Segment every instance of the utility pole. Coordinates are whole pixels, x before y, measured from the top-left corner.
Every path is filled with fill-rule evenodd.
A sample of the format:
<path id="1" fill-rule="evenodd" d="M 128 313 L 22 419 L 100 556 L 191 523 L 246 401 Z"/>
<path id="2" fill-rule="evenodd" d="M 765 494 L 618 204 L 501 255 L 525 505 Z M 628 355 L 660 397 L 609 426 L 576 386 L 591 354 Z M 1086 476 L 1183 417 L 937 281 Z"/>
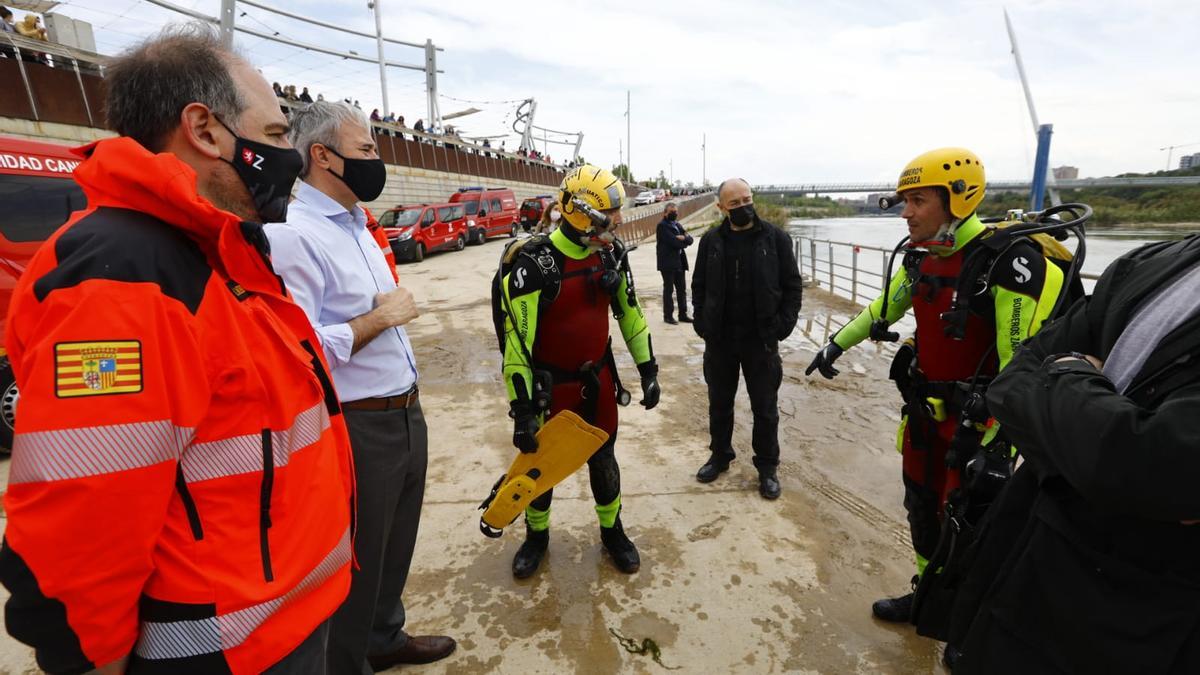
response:
<path id="1" fill-rule="evenodd" d="M 631 99 L 629 90 L 627 90 L 627 109 L 625 115 L 627 119 L 626 157 L 626 166 L 628 175 L 632 183 L 631 157 L 630 116 L 631 109 L 630 104 Z"/>
<path id="2" fill-rule="evenodd" d="M 440 111 L 438 100 L 436 52 L 436 48 L 430 39 L 425 42 L 426 64 L 427 120 L 426 130 L 441 126 Z"/>
<path id="3" fill-rule="evenodd" d="M 670 172 L 669 173 L 669 181 L 672 186 L 674 185 L 673 174 L 673 157 L 669 161 Z"/>
<path id="4" fill-rule="evenodd" d="M 382 24 L 380 4 L 382 0 L 374 0 L 368 3 L 368 7 L 374 10 L 379 71 L 380 71 L 381 89 L 383 112 L 384 117 L 389 116 L 389 107 L 384 48 L 382 33 Z"/>
<path id="5" fill-rule="evenodd" d="M 702 144 L 701 148 L 702 152 L 702 180 L 701 187 L 707 186 L 706 169 L 706 133 L 702 135 Z"/>
<path id="6" fill-rule="evenodd" d="M 619 162 L 618 166 L 624 165 L 624 157 L 622 140 L 618 138 L 619 150 Z M 628 171 L 628 167 L 626 165 L 626 182 L 631 182 L 627 180 L 629 177 Z"/>

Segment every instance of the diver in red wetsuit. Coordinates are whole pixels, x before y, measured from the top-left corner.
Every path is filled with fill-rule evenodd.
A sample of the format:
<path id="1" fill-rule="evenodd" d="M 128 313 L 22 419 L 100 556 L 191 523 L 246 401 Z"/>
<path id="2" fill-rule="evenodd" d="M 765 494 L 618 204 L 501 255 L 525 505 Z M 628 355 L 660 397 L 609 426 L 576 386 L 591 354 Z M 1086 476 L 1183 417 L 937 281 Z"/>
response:
<path id="1" fill-rule="evenodd" d="M 601 529 L 601 540 L 618 570 L 635 573 L 641 564 L 637 549 L 626 535 L 621 522 L 620 471 L 613 451 L 618 429 L 617 409 L 619 394 L 628 402 L 616 372 L 609 334 L 609 312 L 615 317 L 641 376 L 644 408 L 656 407 L 660 394 L 650 332 L 636 295 L 624 245 L 615 235 L 624 198 L 623 185 L 611 172 L 587 164 L 569 173 L 560 187 L 557 204 L 563 216 L 563 225 L 548 236 L 536 236 L 512 246 L 505 254 L 512 266 L 502 280 L 505 307 L 503 372 L 514 422 L 514 445 L 524 453 L 537 450 L 536 433 L 541 422 L 562 410 L 572 410 L 611 436 L 587 463 Z M 536 572 L 547 549 L 552 490 L 533 501 L 526 511 L 526 538 L 513 560 L 513 576 L 524 579 Z"/>

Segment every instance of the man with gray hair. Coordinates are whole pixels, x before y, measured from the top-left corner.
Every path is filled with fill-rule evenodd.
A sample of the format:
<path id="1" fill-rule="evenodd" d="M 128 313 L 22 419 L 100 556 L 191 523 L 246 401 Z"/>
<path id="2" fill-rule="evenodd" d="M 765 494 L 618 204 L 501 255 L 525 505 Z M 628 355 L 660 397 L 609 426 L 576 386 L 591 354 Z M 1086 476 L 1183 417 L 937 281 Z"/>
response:
<path id="1" fill-rule="evenodd" d="M 454 651 L 455 641 L 444 636 L 410 636 L 404 632 L 405 612 L 401 598 L 415 546 L 423 499 L 427 461 L 427 431 L 418 396 L 418 374 L 411 344 L 403 326 L 419 315 L 410 291 L 397 285 L 398 278 L 368 226 L 374 221 L 358 203 L 378 199 L 387 179 L 364 113 L 350 104 L 318 101 L 292 113 L 290 138 L 303 157 L 302 179 L 285 223 L 267 228 L 275 268 L 311 321 L 329 363 L 348 428 L 355 465 L 357 509 L 355 557 L 360 567 L 353 576 L 349 597 L 332 619 L 328 659 L 331 673 L 353 675 L 387 669 L 395 665 L 433 662 Z"/>

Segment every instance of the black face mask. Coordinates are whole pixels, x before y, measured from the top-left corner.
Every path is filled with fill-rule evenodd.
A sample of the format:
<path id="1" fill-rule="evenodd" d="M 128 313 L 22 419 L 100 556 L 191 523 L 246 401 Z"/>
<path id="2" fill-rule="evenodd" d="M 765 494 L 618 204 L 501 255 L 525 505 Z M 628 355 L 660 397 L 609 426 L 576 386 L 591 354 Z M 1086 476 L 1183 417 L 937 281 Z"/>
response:
<path id="1" fill-rule="evenodd" d="M 292 148 L 281 148 L 239 137 L 219 118 L 215 119 L 235 137 L 234 160 L 221 159 L 231 165 L 248 190 L 259 216 L 264 223 L 284 222 L 292 188 L 303 167 L 303 159 L 299 152 Z"/>
<path id="2" fill-rule="evenodd" d="M 337 177 L 348 186 L 360 202 L 371 202 L 378 198 L 384 187 L 387 177 L 385 164 L 382 159 L 356 159 L 346 158 L 331 147 L 325 148 L 343 160 L 344 164 L 343 174 L 340 175 L 330 170 L 331 174 Z"/>
<path id="3" fill-rule="evenodd" d="M 677 220 L 677 213 L 675 212 L 671 212 L 667 214 L 666 215 L 666 220 L 669 221 L 673 222 Z"/>
<path id="4" fill-rule="evenodd" d="M 756 213 L 752 204 L 749 204 L 731 209 L 727 212 L 731 223 L 737 227 L 745 227 L 754 221 Z"/>

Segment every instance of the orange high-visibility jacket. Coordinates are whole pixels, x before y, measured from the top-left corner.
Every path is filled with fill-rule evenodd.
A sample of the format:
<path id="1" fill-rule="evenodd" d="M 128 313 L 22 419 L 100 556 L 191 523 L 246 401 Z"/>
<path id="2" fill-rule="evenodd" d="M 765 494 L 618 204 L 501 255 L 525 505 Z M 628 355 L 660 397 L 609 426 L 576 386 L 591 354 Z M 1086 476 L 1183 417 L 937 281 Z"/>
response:
<path id="1" fill-rule="evenodd" d="M 399 282 L 398 274 L 396 270 L 395 255 L 390 243 L 387 239 L 386 234 L 381 226 L 369 210 L 363 207 L 367 222 L 367 228 L 373 238 L 380 247 L 383 253 L 389 269 L 395 281 Z"/>
<path id="2" fill-rule="evenodd" d="M 37 252 L 13 293 L 6 343 L 22 396 L 5 503 L 8 520 L 0 562 L 0 578 L 10 591 L 7 628 L 14 637 L 35 647 L 40 666 L 52 672 L 81 672 L 131 653 L 130 672 L 257 673 L 279 661 L 334 612 L 348 591 L 350 577 L 353 470 L 348 437 L 319 343 L 304 312 L 291 302 L 269 263 L 261 225 L 245 223 L 197 195 L 195 172 L 171 154 L 152 154 L 130 138 L 116 138 L 81 149 L 87 158 L 74 173 L 89 202 Z"/>

